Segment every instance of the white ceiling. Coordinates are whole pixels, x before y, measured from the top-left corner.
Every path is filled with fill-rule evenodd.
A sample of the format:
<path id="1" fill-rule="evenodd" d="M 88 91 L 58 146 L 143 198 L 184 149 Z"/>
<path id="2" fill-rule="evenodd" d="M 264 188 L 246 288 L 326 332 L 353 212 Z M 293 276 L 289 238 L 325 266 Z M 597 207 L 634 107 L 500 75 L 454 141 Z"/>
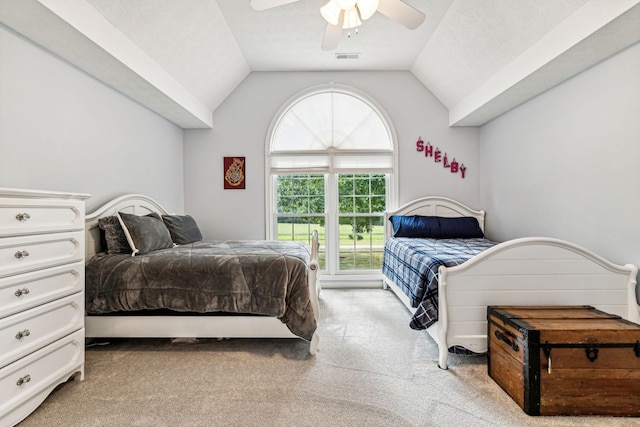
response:
<path id="1" fill-rule="evenodd" d="M 323 0 L 304 0 L 259 12 L 252 9 L 247 0 L 43 0 L 0 0 L 0 22 L 51 51 L 184 128 L 204 128 L 213 126 L 211 114 L 251 71 L 409 70 L 450 110 L 450 125 L 476 126 L 481 125 L 603 59 L 640 40 L 640 0 L 404 0 L 426 14 L 426 21 L 417 29 L 412 31 L 378 13 L 362 25 L 357 34 L 344 32 L 338 48 L 332 52 L 323 52 L 320 47 L 326 24 L 318 12 Z M 359 53 L 359 59 L 336 59 L 336 53 Z"/>

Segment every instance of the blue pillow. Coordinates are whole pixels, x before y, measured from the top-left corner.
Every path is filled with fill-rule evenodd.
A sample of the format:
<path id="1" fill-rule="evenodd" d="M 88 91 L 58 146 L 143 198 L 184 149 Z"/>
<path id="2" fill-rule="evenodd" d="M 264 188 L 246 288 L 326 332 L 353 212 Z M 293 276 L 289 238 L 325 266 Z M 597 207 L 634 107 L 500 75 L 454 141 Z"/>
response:
<path id="1" fill-rule="evenodd" d="M 414 216 L 391 216 L 389 219 L 393 225 L 394 237 L 431 238 L 439 239 L 452 238 L 480 238 L 485 237 L 476 218 L 472 217 L 450 217 L 422 216 L 416 215 Z"/>

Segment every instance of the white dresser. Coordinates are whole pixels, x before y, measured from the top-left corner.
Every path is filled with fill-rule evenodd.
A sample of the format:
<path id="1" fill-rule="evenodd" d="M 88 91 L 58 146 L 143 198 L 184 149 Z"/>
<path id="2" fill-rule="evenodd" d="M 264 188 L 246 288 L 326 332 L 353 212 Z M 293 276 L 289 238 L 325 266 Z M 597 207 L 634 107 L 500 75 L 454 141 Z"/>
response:
<path id="1" fill-rule="evenodd" d="M 25 418 L 39 406 L 55 387 L 77 374 L 82 381 L 84 374 L 84 292 L 85 216 L 84 201 L 89 195 L 15 189 L 0 188 L 0 427 L 13 426 Z"/>

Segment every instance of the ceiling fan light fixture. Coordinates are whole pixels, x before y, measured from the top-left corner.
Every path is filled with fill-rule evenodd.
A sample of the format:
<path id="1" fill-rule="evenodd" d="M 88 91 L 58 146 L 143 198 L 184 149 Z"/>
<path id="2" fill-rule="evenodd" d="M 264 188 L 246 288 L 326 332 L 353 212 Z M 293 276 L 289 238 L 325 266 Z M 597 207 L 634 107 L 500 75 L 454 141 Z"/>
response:
<path id="1" fill-rule="evenodd" d="M 320 10 L 323 17 L 329 24 L 334 25 L 338 25 L 339 21 L 339 17 L 341 10 L 340 6 L 333 0 L 329 0 Z"/>
<path id="2" fill-rule="evenodd" d="M 354 8 L 358 0 L 330 0 L 332 1 L 338 5 L 340 9 L 348 10 Z"/>
<path id="3" fill-rule="evenodd" d="M 344 29 L 348 29 L 361 26 L 362 25 L 362 21 L 360 18 L 357 8 L 354 7 L 345 11 L 343 27 Z"/>
<path id="4" fill-rule="evenodd" d="M 320 10 L 323 17 L 330 25 L 339 25 L 340 12 L 344 11 L 344 19 L 342 28 L 347 29 L 353 28 L 361 26 L 363 21 L 371 17 L 376 11 L 380 0 L 329 0 Z"/>
<path id="5" fill-rule="evenodd" d="M 373 16 L 373 15 L 377 10 L 379 4 L 379 0 L 357 0 L 357 6 L 360 13 L 360 17 L 363 21 L 368 19 Z"/>

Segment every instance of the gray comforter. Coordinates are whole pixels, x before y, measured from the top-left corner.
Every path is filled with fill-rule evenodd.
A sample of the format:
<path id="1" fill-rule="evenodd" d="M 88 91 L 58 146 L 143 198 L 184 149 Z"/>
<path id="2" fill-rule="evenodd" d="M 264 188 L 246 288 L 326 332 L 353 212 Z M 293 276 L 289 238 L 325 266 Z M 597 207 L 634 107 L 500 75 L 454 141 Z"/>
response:
<path id="1" fill-rule="evenodd" d="M 217 241 L 201 242 L 155 251 L 141 256 L 98 254 L 88 261 L 86 267 L 86 311 L 88 315 L 133 311 L 167 309 L 179 312 L 206 313 L 218 312 L 268 315 L 281 319 L 293 333 L 309 341 L 317 327 L 309 296 L 308 283 L 308 267 L 310 260 L 310 247 L 305 243 L 281 241 L 263 241 Z"/>

